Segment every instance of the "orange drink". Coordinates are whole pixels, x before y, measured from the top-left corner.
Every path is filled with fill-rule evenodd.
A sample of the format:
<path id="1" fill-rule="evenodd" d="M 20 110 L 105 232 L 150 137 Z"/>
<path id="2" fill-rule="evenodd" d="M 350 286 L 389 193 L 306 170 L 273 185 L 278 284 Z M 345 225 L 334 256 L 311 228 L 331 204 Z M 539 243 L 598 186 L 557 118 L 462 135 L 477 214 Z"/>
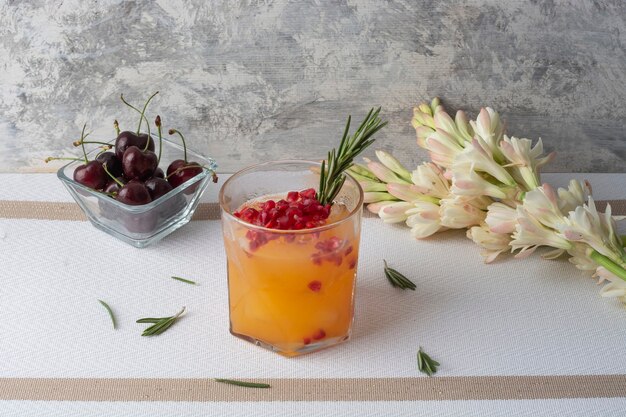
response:
<path id="1" fill-rule="evenodd" d="M 353 319 L 355 282 L 358 258 L 360 229 L 363 195 L 357 182 L 348 177 L 332 206 L 321 206 L 316 200 L 314 187 L 319 178 L 315 171 L 319 164 L 303 161 L 279 161 L 256 166 L 237 173 L 224 184 L 220 194 L 223 230 L 228 267 L 230 330 L 233 335 L 288 356 L 293 356 L 321 349 L 349 339 Z"/>

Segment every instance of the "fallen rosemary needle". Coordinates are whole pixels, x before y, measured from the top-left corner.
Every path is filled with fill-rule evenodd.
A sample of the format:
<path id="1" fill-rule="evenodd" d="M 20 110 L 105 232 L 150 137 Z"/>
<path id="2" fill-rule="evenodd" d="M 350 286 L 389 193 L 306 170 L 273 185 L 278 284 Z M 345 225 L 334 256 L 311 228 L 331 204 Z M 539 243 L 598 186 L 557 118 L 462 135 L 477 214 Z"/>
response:
<path id="1" fill-rule="evenodd" d="M 421 346 L 420 346 L 417 354 L 418 366 L 419 371 L 428 375 L 428 376 L 432 376 L 437 371 L 437 367 L 441 365 L 440 364 L 423 351 Z"/>
<path id="2" fill-rule="evenodd" d="M 112 310 L 109 305 L 105 302 L 101 300 L 98 300 L 100 304 L 104 306 L 108 313 L 112 322 L 113 328 L 114 329 L 116 329 L 116 321 L 113 313 Z"/>
<path id="3" fill-rule="evenodd" d="M 151 336 L 158 335 L 164 332 L 174 324 L 178 318 L 182 316 L 185 311 L 185 306 L 175 315 L 170 317 L 154 318 L 143 318 L 136 321 L 138 323 L 152 323 L 153 325 L 145 329 L 141 336 Z"/>
<path id="4" fill-rule="evenodd" d="M 243 387 L 254 388 L 271 388 L 271 385 L 264 383 L 258 383 L 241 381 L 226 379 L 215 379 L 216 382 L 229 384 Z"/>
<path id="5" fill-rule="evenodd" d="M 189 284 L 193 285 L 197 285 L 198 284 L 194 281 L 179 277 L 175 276 L 171 276 L 172 279 Z"/>
<path id="6" fill-rule="evenodd" d="M 383 260 L 384 264 L 384 269 L 385 275 L 393 287 L 396 287 L 404 290 L 409 289 L 414 291 L 416 289 L 416 285 L 402 274 L 394 269 L 389 267 L 386 261 L 387 260 Z"/>

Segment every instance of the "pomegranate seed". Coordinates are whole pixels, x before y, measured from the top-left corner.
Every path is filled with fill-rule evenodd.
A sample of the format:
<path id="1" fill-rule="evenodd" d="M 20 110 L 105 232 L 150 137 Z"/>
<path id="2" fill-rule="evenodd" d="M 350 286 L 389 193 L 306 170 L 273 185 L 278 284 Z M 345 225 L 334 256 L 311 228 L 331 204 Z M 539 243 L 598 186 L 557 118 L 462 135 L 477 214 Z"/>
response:
<path id="1" fill-rule="evenodd" d="M 276 203 L 276 208 L 280 211 L 285 211 L 288 207 L 289 209 L 289 203 L 286 201 L 282 199 Z"/>
<path id="2" fill-rule="evenodd" d="M 311 255 L 311 259 L 312 263 L 316 265 L 320 265 L 322 264 L 322 260 L 319 254 L 316 253 L 316 254 Z"/>
<path id="3" fill-rule="evenodd" d="M 286 216 L 280 216 L 276 221 L 279 229 L 281 229 L 285 230 L 289 228 L 289 218 Z"/>
<path id="4" fill-rule="evenodd" d="M 303 344 L 306 345 L 310 344 L 311 342 L 311 338 L 307 337 L 303 338 Z"/>
<path id="5" fill-rule="evenodd" d="M 326 334 L 324 330 L 322 329 L 320 329 L 312 335 L 312 338 L 315 340 L 320 340 L 326 337 Z"/>
<path id="6" fill-rule="evenodd" d="M 316 195 L 316 193 L 315 189 L 311 188 L 307 189 L 300 191 L 300 197 L 304 199 L 306 198 L 309 199 L 315 199 Z"/>
<path id="7" fill-rule="evenodd" d="M 308 287 L 311 291 L 315 292 L 319 292 L 321 290 L 322 284 L 320 281 L 316 280 L 309 282 Z"/>
<path id="8" fill-rule="evenodd" d="M 353 250 L 353 247 L 351 246 L 349 246 L 346 250 L 344 254 L 346 255 L 350 254 Z"/>
<path id="9" fill-rule="evenodd" d="M 289 202 L 294 202 L 298 201 L 300 197 L 299 193 L 295 191 L 290 191 L 292 192 L 288 192 L 286 200 Z"/>
<path id="10" fill-rule="evenodd" d="M 263 210 L 268 210 L 272 209 L 276 207 L 276 202 L 272 200 L 267 200 L 267 201 L 263 203 Z"/>
<path id="11" fill-rule="evenodd" d="M 356 259 L 351 259 L 349 265 L 349 269 L 354 269 L 356 265 Z"/>

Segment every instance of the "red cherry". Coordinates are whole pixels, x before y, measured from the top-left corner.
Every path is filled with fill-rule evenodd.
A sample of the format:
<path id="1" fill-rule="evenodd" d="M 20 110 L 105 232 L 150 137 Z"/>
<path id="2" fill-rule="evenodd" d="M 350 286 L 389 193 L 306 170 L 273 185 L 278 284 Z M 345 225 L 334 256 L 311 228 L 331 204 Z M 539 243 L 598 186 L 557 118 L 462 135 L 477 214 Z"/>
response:
<path id="1" fill-rule="evenodd" d="M 146 180 L 144 184 L 148 190 L 152 199 L 155 200 L 162 196 L 166 194 L 173 189 L 169 182 L 162 178 L 153 177 L 147 180 Z"/>
<path id="2" fill-rule="evenodd" d="M 141 149 L 145 148 L 147 141 L 148 143 L 148 149 L 146 150 L 154 151 L 155 147 L 154 142 L 147 134 L 143 134 L 137 135 L 136 133 L 128 131 L 123 131 L 117 136 L 115 144 L 115 154 L 119 160 L 122 160 L 124 153 L 128 148 L 132 146 L 136 146 Z"/>
<path id="3" fill-rule="evenodd" d="M 94 160 L 89 162 L 86 164 L 79 165 L 73 172 L 73 179 L 77 182 L 88 187 L 98 190 L 103 189 L 107 184 L 109 178 L 100 162 Z"/>
<path id="4" fill-rule="evenodd" d="M 98 155 L 95 159 L 97 161 L 104 165 L 106 164 L 108 171 L 115 177 L 120 177 L 123 173 L 121 159 L 118 159 L 114 152 L 105 152 Z"/>
<path id="5" fill-rule="evenodd" d="M 122 176 L 118 176 L 116 181 L 112 179 L 111 178 L 104 189 L 104 192 L 110 194 L 114 193 L 118 193 L 121 188 L 121 187 L 118 182 L 118 181 L 122 183 L 122 184 L 126 184 L 127 181 Z"/>
<path id="6" fill-rule="evenodd" d="M 201 173 L 204 169 L 196 162 L 191 162 L 185 163 L 185 161 L 180 159 L 174 161 L 168 166 L 167 173 L 167 179 L 171 185 L 175 188 L 192 178 Z"/>
<path id="7" fill-rule="evenodd" d="M 165 175 L 162 169 L 160 168 L 158 168 L 155 170 L 154 177 L 159 178 L 165 178 Z"/>
<path id="8" fill-rule="evenodd" d="M 158 161 L 157 155 L 153 152 L 149 151 L 143 151 L 135 146 L 130 146 L 124 153 L 122 160 L 122 165 L 125 177 L 129 179 L 135 179 L 144 180 L 150 178 L 154 173 L 157 167 Z"/>
<path id="9" fill-rule="evenodd" d="M 121 188 L 117 196 L 117 200 L 123 203 L 130 205 L 141 205 L 149 203 L 153 200 L 152 199 L 148 190 L 144 184 L 137 180 L 131 180 Z"/>

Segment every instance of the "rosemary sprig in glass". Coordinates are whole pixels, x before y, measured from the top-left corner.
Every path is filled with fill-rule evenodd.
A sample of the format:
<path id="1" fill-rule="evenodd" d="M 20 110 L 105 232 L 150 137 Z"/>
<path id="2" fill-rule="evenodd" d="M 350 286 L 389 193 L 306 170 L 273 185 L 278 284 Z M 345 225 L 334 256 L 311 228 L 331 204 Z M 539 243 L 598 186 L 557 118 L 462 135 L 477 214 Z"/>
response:
<path id="1" fill-rule="evenodd" d="M 432 376 L 437 371 L 437 367 L 441 365 L 440 364 L 423 351 L 421 346 L 420 346 L 417 354 L 418 366 L 419 371 L 428 375 L 428 376 Z"/>
<path id="2" fill-rule="evenodd" d="M 396 270 L 388 266 L 386 260 L 383 260 L 384 264 L 384 269 L 385 275 L 392 286 L 405 290 L 405 289 L 409 289 L 414 291 L 416 289 L 416 285 L 402 274 Z"/>
<path id="3" fill-rule="evenodd" d="M 345 181 L 345 177 L 343 174 L 353 163 L 354 158 L 362 152 L 375 141 L 372 136 L 388 123 L 380 119 L 379 114 L 381 109 L 380 106 L 377 110 L 371 109 L 355 133 L 351 136 L 348 135 L 351 121 L 351 116 L 349 116 L 339 148 L 333 149 L 328 153 L 327 160 L 322 162 L 320 177 L 320 183 L 317 198 L 322 205 L 331 204 L 339 192 Z"/>
<path id="4" fill-rule="evenodd" d="M 104 306 L 108 313 L 112 322 L 113 328 L 114 329 L 116 329 L 116 320 L 111 308 L 110 307 L 107 303 L 101 300 L 98 300 L 100 304 Z"/>
<path id="5" fill-rule="evenodd" d="M 216 382 L 224 383 L 243 387 L 254 388 L 270 388 L 272 387 L 268 384 L 264 383 L 258 383 L 241 381 L 226 379 L 215 379 Z"/>
<path id="6" fill-rule="evenodd" d="M 176 322 L 178 318 L 182 316 L 185 311 L 185 306 L 175 315 L 170 317 L 154 318 L 144 318 L 137 320 L 137 323 L 152 323 L 153 325 L 145 329 L 141 336 L 152 336 L 161 334 L 169 328 Z"/>

